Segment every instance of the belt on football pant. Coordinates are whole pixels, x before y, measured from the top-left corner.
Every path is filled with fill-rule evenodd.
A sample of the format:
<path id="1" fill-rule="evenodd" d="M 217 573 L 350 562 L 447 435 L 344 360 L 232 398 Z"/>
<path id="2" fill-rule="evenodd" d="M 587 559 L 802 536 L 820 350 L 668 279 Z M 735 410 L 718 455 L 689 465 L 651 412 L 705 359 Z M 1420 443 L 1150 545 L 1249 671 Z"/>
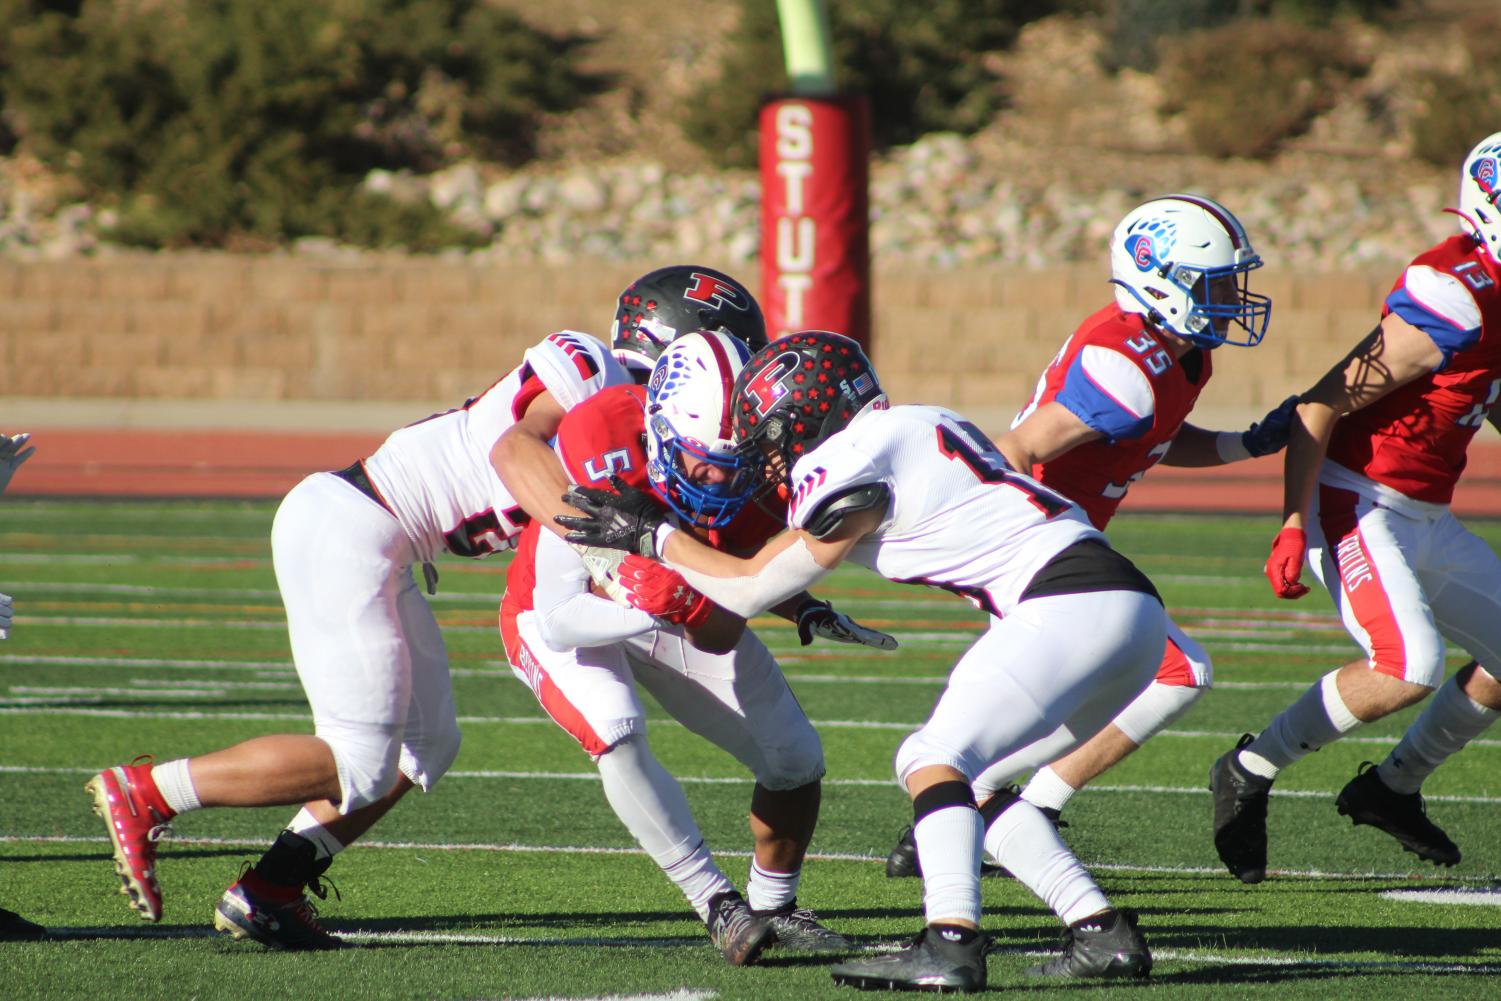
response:
<path id="1" fill-rule="evenodd" d="M 372 484 L 365 469 L 363 460 L 359 460 L 350 466 L 332 473 L 350 484 L 382 508 L 393 514 L 389 506 Z"/>

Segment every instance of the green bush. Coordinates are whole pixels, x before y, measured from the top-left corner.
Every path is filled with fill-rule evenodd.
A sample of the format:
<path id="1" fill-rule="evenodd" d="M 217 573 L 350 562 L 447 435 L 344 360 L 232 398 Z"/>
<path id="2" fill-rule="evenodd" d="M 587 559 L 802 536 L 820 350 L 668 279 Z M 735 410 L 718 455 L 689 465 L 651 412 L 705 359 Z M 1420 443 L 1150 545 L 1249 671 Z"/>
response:
<path id="1" fill-rule="evenodd" d="M 1427 71 L 1413 78 L 1423 98 L 1423 111 L 1414 119 L 1412 129 L 1413 151 L 1419 158 L 1439 166 L 1457 168 L 1469 150 L 1485 136 L 1501 128 L 1501 15 L 1489 13 L 1470 17 L 1462 23 L 1460 33 L 1470 66 L 1463 72 L 1451 73 Z"/>
<path id="2" fill-rule="evenodd" d="M 1026 22 L 1082 4 L 1057 0 L 928 0 L 919 6 L 904 0 L 839 0 L 828 5 L 837 83 L 841 91 L 865 93 L 870 100 L 874 144 L 878 149 L 912 142 L 928 131 L 973 132 L 987 124 L 1002 105 L 1003 95 L 986 57 L 1011 45 Z M 766 0 L 743 0 L 735 50 L 728 58 L 719 79 L 707 87 L 701 101 L 687 109 L 683 127 L 690 138 L 724 166 L 752 166 L 756 161 L 756 117 L 764 98 L 788 89 L 776 5 Z"/>
<path id="3" fill-rule="evenodd" d="M 1112 70 L 1127 67 L 1139 70 L 1152 70 L 1187 34 L 1244 19 L 1276 19 L 1318 27 L 1326 26 L 1340 16 L 1373 19 L 1400 6 L 1402 0 L 1237 0 L 1113 0 L 1103 61 Z"/>
<path id="4" fill-rule="evenodd" d="M 406 206 L 377 210 L 370 198 L 354 196 L 358 183 L 371 168 L 427 170 L 466 152 L 514 160 L 530 155 L 540 115 L 574 106 L 601 83 L 571 68 L 578 39 L 549 36 L 478 0 L 141 0 L 130 3 L 90 0 L 74 4 L 5 0 L 0 16 L 5 37 L 3 82 L 8 114 L 23 145 L 51 166 L 78 177 L 97 201 L 114 201 L 120 209 L 121 238 L 150 245 L 220 244 L 249 237 L 273 241 L 319 234 L 383 244 L 432 230 L 432 236 L 452 237 L 429 207 Z"/>
<path id="5" fill-rule="evenodd" d="M 1163 55 L 1159 75 L 1167 100 L 1161 111 L 1184 115 L 1191 143 L 1199 152 L 1218 157 L 1270 157 L 1288 140 L 1304 133 L 1315 118 L 1333 105 L 1341 89 L 1369 69 L 1367 60 L 1348 51 L 1339 32 L 1285 21 L 1238 21 L 1191 34 Z"/>

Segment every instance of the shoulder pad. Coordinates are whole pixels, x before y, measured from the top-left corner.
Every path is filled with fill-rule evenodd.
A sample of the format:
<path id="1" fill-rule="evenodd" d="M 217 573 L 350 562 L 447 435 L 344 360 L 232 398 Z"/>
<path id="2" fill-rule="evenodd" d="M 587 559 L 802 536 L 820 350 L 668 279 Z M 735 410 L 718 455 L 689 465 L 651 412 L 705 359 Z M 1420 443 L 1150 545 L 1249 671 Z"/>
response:
<path id="1" fill-rule="evenodd" d="M 823 539 L 834 533 L 847 516 L 877 507 L 885 509 L 890 502 L 890 490 L 884 482 L 876 482 L 848 488 L 823 499 L 804 521 L 803 528 L 816 538 Z"/>

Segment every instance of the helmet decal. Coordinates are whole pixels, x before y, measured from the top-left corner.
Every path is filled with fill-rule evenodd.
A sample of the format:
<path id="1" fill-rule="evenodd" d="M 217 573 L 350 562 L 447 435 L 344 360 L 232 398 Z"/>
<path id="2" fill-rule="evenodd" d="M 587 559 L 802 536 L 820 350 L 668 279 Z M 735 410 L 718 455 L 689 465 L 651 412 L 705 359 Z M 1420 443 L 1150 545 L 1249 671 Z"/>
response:
<path id="1" fill-rule="evenodd" d="M 1492 195 L 1496 192 L 1498 176 L 1497 160 L 1490 156 L 1484 156 L 1476 159 L 1470 166 L 1470 175 L 1487 195 Z"/>
<path id="2" fill-rule="evenodd" d="M 1123 311 L 1144 316 L 1149 323 L 1206 349 L 1226 343 L 1252 347 L 1263 338 L 1270 314 L 1270 299 L 1250 291 L 1246 275 L 1263 265 L 1239 221 L 1227 209 L 1206 197 L 1176 194 L 1151 200 L 1129 212 L 1116 228 L 1111 245 L 1112 283 L 1116 285 L 1116 302 Z"/>
<path id="3" fill-rule="evenodd" d="M 742 312 L 748 311 L 749 307 L 741 291 L 732 284 L 715 275 L 696 271 L 690 275 L 690 283 L 683 293 L 684 298 L 710 304 L 719 309 L 729 307 Z"/>

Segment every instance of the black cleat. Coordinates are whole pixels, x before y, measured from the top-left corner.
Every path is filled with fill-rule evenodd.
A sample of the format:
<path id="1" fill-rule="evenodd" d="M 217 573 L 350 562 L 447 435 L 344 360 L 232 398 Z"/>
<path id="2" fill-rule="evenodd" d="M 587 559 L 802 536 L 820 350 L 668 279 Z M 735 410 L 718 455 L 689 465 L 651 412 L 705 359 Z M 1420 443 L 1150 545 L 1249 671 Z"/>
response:
<path id="1" fill-rule="evenodd" d="M 915 843 L 913 828 L 909 825 L 900 834 L 886 861 L 886 874 L 888 878 L 921 877 L 922 874 Z M 980 877 L 1009 877 L 1010 873 L 1004 867 L 987 862 L 982 859 L 980 865 Z M 1056 821 L 1056 811 L 1043 810 L 1044 814 L 1055 821 L 1055 826 L 1067 826 L 1066 822 Z"/>
<path id="2" fill-rule="evenodd" d="M 753 913 L 739 892 L 728 892 L 717 895 L 710 900 L 707 927 L 712 941 L 732 966 L 752 965 L 775 939 L 775 932 L 770 921 Z"/>
<path id="3" fill-rule="evenodd" d="M 290 895 L 282 893 L 284 889 L 267 884 L 248 867 L 239 880 L 225 891 L 216 905 L 213 924 L 215 929 L 236 939 L 250 939 L 274 950 L 301 951 L 324 951 L 344 948 L 344 941 L 324 929 L 319 922 L 316 908 L 300 888 Z M 310 888 L 322 899 L 328 892 L 320 885 Z"/>
<path id="4" fill-rule="evenodd" d="M 821 924 L 812 910 L 807 908 L 798 908 L 795 901 L 777 910 L 750 912 L 756 917 L 769 923 L 775 935 L 773 941 L 776 946 L 791 950 L 820 953 L 849 952 L 853 947 L 847 938 Z"/>
<path id="5" fill-rule="evenodd" d="M 0 940 L 38 940 L 47 937 L 47 932 L 44 927 L 28 920 L 16 913 L 0 907 Z"/>
<path id="6" fill-rule="evenodd" d="M 864 990 L 891 990 L 949 992 L 977 992 L 986 988 L 986 955 L 990 942 L 989 936 L 974 930 L 947 925 L 935 925 L 924 928 L 912 942 L 899 952 L 841 963 L 830 968 L 834 983 Z"/>
<path id="7" fill-rule="evenodd" d="M 1134 912 L 1123 910 L 1111 910 L 1102 915 L 1076 922 L 1064 930 L 1062 955 L 1025 970 L 1031 976 L 1071 978 L 1145 978 L 1152 970 L 1152 958 L 1146 943 L 1137 926 L 1137 918 Z"/>
<path id="8" fill-rule="evenodd" d="M 1461 861 L 1461 852 L 1455 843 L 1438 827 L 1427 818 L 1424 800 L 1420 793 L 1402 794 L 1393 791 L 1383 783 L 1371 762 L 1362 762 L 1355 777 L 1342 789 L 1336 800 L 1338 814 L 1350 817 L 1354 825 L 1369 825 L 1387 833 L 1397 840 L 1405 850 L 1438 865 L 1453 866 Z"/>
<path id="9" fill-rule="evenodd" d="M 1213 799 L 1213 827 L 1215 847 L 1220 858 L 1231 874 L 1248 885 L 1265 880 L 1267 857 L 1266 810 L 1272 780 L 1253 775 L 1242 767 L 1237 759 L 1239 750 L 1255 740 L 1251 734 L 1244 734 L 1235 747 L 1217 760 L 1209 771 L 1209 786 Z"/>

